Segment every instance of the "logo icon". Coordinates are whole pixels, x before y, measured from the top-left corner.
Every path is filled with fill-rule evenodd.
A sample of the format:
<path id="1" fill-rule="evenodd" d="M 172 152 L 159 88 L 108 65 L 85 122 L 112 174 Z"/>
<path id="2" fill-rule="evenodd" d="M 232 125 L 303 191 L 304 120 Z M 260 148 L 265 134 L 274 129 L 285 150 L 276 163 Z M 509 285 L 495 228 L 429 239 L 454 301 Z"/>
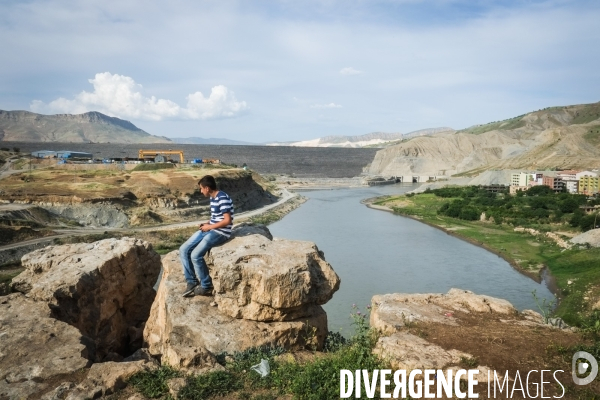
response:
<path id="1" fill-rule="evenodd" d="M 598 364 L 596 360 L 592 355 L 588 353 L 583 351 L 579 351 L 574 354 L 572 360 L 572 377 L 575 384 L 580 385 L 586 385 L 592 382 L 596 377 L 598 373 Z M 590 371 L 586 378 L 581 377 Z"/>

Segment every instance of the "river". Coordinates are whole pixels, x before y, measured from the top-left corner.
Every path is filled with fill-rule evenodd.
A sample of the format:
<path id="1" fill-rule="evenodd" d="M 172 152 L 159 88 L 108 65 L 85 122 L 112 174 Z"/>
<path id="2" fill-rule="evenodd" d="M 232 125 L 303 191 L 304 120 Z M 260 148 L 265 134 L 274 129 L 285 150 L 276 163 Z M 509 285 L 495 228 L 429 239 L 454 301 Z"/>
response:
<path id="1" fill-rule="evenodd" d="M 269 226 L 273 236 L 287 239 L 313 241 L 325 254 L 325 258 L 333 267 L 341 279 L 340 289 L 324 307 L 328 315 L 329 329 L 349 337 L 353 331 L 350 315 L 354 303 L 364 312 L 373 295 L 391 293 L 445 293 L 451 288 L 458 288 L 509 300 L 518 310 L 529 309 L 538 310 L 531 291 L 536 290 L 539 299 L 555 300 L 553 295 L 543 283 L 539 284 L 517 271 L 508 263 L 497 255 L 417 221 L 382 211 L 371 209 L 359 202 L 364 199 L 384 195 L 400 194 L 415 188 L 410 183 L 374 187 L 301 192 L 309 200 L 299 208 Z"/>

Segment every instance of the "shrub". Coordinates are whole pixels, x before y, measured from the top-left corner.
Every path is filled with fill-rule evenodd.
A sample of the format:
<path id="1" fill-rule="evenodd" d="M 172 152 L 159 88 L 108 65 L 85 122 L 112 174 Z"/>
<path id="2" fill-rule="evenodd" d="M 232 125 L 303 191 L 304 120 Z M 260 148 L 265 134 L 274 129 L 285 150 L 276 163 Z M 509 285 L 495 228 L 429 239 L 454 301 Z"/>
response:
<path id="1" fill-rule="evenodd" d="M 474 221 L 474 220 L 478 220 L 480 216 L 480 214 L 475 208 L 471 207 L 465 207 L 460 211 L 459 216 L 460 219 Z"/>

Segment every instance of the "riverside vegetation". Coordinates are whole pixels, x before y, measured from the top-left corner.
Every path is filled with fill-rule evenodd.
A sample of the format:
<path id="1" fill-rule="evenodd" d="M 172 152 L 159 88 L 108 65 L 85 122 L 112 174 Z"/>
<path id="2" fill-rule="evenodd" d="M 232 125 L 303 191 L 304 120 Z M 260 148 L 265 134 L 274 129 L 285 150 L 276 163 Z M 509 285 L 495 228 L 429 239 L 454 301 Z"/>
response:
<path id="1" fill-rule="evenodd" d="M 584 326 L 590 323 L 589 318 L 597 320 L 599 313 L 593 310 L 600 297 L 600 272 L 598 265 L 600 258 L 600 249 L 587 246 L 559 247 L 556 239 L 563 241 L 583 231 L 591 229 L 598 223 L 597 213 L 586 215 L 579 206 L 600 204 L 600 199 L 566 193 L 555 193 L 545 186 L 537 186 L 511 196 L 507 193 L 491 193 L 474 186 L 470 187 L 452 187 L 430 190 L 420 194 L 410 194 L 379 199 L 375 204 L 389 207 L 397 214 L 412 217 L 445 230 L 495 252 L 523 272 L 538 278 L 541 269 L 546 266 L 555 280 L 560 303 L 553 313 L 571 325 Z M 537 231 L 542 233 L 553 232 L 554 239 L 546 235 L 528 233 Z"/>

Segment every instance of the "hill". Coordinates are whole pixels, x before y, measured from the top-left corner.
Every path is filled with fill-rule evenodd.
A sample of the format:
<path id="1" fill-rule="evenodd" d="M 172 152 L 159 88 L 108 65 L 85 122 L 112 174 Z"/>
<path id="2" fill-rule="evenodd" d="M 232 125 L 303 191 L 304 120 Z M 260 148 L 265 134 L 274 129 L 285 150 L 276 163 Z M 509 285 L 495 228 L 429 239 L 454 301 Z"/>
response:
<path id="1" fill-rule="evenodd" d="M 368 170 L 369 174 L 389 176 L 410 175 L 426 175 L 433 176 L 463 174 L 473 174 L 491 169 L 522 169 L 533 170 L 556 169 L 588 169 L 600 167 L 600 102 L 598 103 L 548 108 L 506 120 L 475 126 L 455 132 L 444 132 L 428 136 L 416 137 L 385 149 L 378 151 Z"/>
<path id="2" fill-rule="evenodd" d="M 131 122 L 108 116 L 98 112 L 90 112 L 75 115 L 69 114 L 43 115 L 25 111 L 0 111 L 0 141 L 21 142 L 51 142 L 92 143 L 172 143 L 169 139 L 152 135 L 135 126 Z"/>

